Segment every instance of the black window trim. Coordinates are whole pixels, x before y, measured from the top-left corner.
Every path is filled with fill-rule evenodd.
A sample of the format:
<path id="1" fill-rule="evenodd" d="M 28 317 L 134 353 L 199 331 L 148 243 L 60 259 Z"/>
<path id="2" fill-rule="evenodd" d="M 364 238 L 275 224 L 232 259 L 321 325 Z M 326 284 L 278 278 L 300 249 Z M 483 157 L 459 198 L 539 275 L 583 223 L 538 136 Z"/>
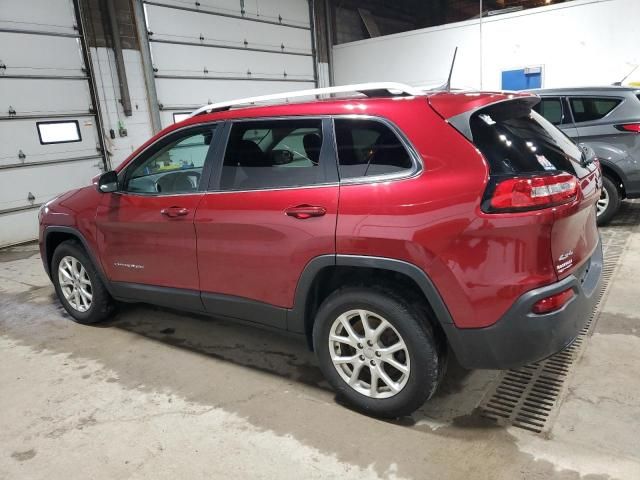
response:
<path id="1" fill-rule="evenodd" d="M 543 101 L 546 100 L 557 99 L 560 105 L 561 111 L 561 117 L 560 122 L 556 124 L 551 122 L 555 126 L 559 128 L 560 125 L 566 125 L 566 118 L 567 116 L 565 110 L 565 106 L 562 95 L 541 95 L 541 102 L 536 105 L 542 105 Z M 539 114 L 544 117 L 542 113 Z"/>
<path id="2" fill-rule="evenodd" d="M 376 183 L 388 181 L 401 180 L 412 178 L 418 176 L 424 169 L 424 165 L 418 152 L 402 131 L 395 123 L 384 117 L 374 115 L 358 114 L 346 114 L 342 115 L 332 115 L 332 121 L 335 156 L 339 172 L 339 163 L 337 143 L 335 132 L 335 119 L 369 120 L 376 121 L 386 126 L 394 133 L 408 153 L 413 166 L 409 169 L 395 173 L 379 174 L 381 175 L 355 177 L 344 179 L 340 179 L 340 184 L 346 185 Z"/>
<path id="3" fill-rule="evenodd" d="M 625 103 L 625 97 L 616 96 L 612 95 L 593 95 L 567 94 L 566 96 L 568 105 L 575 125 L 582 125 L 594 122 L 599 122 L 605 119 L 611 115 Z M 571 101 L 573 99 L 585 99 L 583 98 L 592 99 L 610 99 L 619 100 L 619 103 L 605 115 L 597 119 L 590 120 L 579 122 L 575 120 L 575 116 L 573 111 L 573 107 Z"/>
<path id="4" fill-rule="evenodd" d="M 329 126 L 328 124 L 331 120 L 331 115 L 292 115 L 288 116 L 273 116 L 237 118 L 225 120 L 225 125 L 222 129 L 220 141 L 220 151 L 215 160 L 206 193 L 215 194 L 229 194 L 259 191 L 274 191 L 311 188 L 334 187 L 339 185 L 339 177 L 335 147 L 335 140 L 332 122 Z M 255 188 L 243 190 L 224 190 L 220 188 L 223 165 L 231 129 L 235 123 L 240 123 L 264 121 L 281 121 L 284 120 L 321 120 L 323 140 L 321 151 L 321 158 L 320 162 L 330 176 L 335 172 L 334 180 L 307 185 Z"/>
<path id="5" fill-rule="evenodd" d="M 40 145 L 51 145 L 67 143 L 75 143 L 82 142 L 82 136 L 78 120 L 74 119 L 67 120 L 54 120 L 36 121 L 36 129 L 38 134 Z M 40 129 L 40 125 L 61 124 L 64 123 L 75 123 L 76 129 L 78 135 L 78 139 L 74 140 L 67 140 L 55 141 L 47 142 L 43 141 L 42 136 Z"/>
<path id="6" fill-rule="evenodd" d="M 146 147 L 133 158 L 123 169 L 118 172 L 118 191 L 113 193 L 150 197 L 167 197 L 200 194 L 206 191 L 205 187 L 209 182 L 213 163 L 219 147 L 225 121 L 218 121 L 194 124 L 175 129 L 169 132 Z M 149 156 L 154 154 L 161 148 L 177 138 L 188 135 L 190 131 L 200 131 L 208 129 L 212 130 L 215 128 L 211 142 L 206 156 L 201 175 L 200 183 L 197 190 L 192 192 L 164 194 L 159 192 L 133 192 L 123 190 L 128 172 L 132 172 L 135 168 L 145 161 L 149 159 Z"/>

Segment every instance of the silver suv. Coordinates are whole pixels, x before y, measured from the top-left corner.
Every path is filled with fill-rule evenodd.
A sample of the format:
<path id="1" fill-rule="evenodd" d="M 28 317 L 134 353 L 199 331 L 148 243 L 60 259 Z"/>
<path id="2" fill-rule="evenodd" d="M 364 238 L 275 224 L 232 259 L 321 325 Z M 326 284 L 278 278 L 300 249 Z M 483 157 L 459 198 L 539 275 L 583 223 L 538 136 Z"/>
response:
<path id="1" fill-rule="evenodd" d="M 559 128 L 577 143 L 584 144 L 593 149 L 600 162 L 604 176 L 602 196 L 597 205 L 598 224 L 603 225 L 609 222 L 619 208 L 622 199 L 640 198 L 640 89 L 627 87 L 610 86 L 606 87 L 595 87 L 552 89 L 539 89 L 530 91 L 540 96 L 542 100 L 534 109 Z"/>

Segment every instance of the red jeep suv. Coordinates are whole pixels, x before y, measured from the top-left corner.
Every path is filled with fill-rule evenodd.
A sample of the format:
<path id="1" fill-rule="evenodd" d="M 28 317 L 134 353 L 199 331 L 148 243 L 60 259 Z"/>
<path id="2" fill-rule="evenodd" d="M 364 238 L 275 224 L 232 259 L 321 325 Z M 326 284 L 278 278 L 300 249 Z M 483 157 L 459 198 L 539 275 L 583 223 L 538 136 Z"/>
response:
<path id="1" fill-rule="evenodd" d="M 503 369 L 538 361 L 565 348 L 580 332 L 595 304 L 602 270 L 602 254 L 594 207 L 603 184 L 598 163 L 573 144 L 564 134 L 533 110 L 539 97 L 504 93 L 426 92 L 397 84 L 369 84 L 307 91 L 326 98 L 256 106 L 256 101 L 299 96 L 298 92 L 206 106 L 152 138 L 115 170 L 94 179 L 94 185 L 68 192 L 42 206 L 40 214 L 40 247 L 43 263 L 67 312 L 79 323 L 95 323 L 111 316 L 116 302 L 142 302 L 245 321 L 301 335 L 315 352 L 324 375 L 339 394 L 357 409 L 377 416 L 395 417 L 411 413 L 433 395 L 445 369 L 447 356 L 454 355 L 463 367 Z M 327 95 L 353 89 L 349 98 Z"/>

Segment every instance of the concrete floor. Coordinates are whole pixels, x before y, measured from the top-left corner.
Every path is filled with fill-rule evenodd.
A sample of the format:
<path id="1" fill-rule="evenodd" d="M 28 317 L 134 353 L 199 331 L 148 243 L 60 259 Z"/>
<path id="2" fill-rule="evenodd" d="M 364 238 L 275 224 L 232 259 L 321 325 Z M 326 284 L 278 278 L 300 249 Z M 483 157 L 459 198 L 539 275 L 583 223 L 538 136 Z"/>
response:
<path id="1" fill-rule="evenodd" d="M 637 272 L 640 268 L 640 203 L 624 205 L 628 214 L 605 232 L 610 235 L 629 232 L 626 251 L 610 287 L 601 316 L 570 381 L 567 393 L 548 439 L 516 428 L 500 428 L 479 417 L 474 410 L 498 373 L 451 368 L 438 395 L 412 417 L 390 422 L 368 418 L 338 404 L 304 345 L 285 336 L 217 320 L 140 305 L 122 309 L 114 321 L 97 327 L 83 326 L 71 322 L 55 298 L 33 245 L 0 251 L 0 479 L 248 478 L 291 479 L 323 478 L 502 479 L 640 479 L 640 304 Z"/>

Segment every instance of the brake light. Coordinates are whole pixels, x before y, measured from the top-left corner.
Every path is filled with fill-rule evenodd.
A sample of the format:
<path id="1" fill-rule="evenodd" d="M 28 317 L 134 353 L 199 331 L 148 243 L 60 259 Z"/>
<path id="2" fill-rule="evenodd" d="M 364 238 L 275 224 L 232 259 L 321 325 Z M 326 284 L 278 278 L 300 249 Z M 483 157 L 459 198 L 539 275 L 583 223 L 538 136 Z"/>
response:
<path id="1" fill-rule="evenodd" d="M 560 309 L 574 297 L 574 290 L 570 288 L 566 290 L 540 300 L 532 306 L 532 312 L 536 314 L 546 314 Z"/>
<path id="2" fill-rule="evenodd" d="M 498 211 L 511 210 L 527 210 L 544 208 L 571 202 L 577 197 L 578 189 L 578 182 L 576 176 L 564 173 L 555 175 L 532 177 L 516 177 L 501 181 L 496 186 L 490 201 L 491 208 Z"/>
<path id="3" fill-rule="evenodd" d="M 623 131 L 635 133 L 640 133 L 640 123 L 629 123 L 631 124 L 626 124 L 616 125 L 615 128 L 621 131 Z"/>

